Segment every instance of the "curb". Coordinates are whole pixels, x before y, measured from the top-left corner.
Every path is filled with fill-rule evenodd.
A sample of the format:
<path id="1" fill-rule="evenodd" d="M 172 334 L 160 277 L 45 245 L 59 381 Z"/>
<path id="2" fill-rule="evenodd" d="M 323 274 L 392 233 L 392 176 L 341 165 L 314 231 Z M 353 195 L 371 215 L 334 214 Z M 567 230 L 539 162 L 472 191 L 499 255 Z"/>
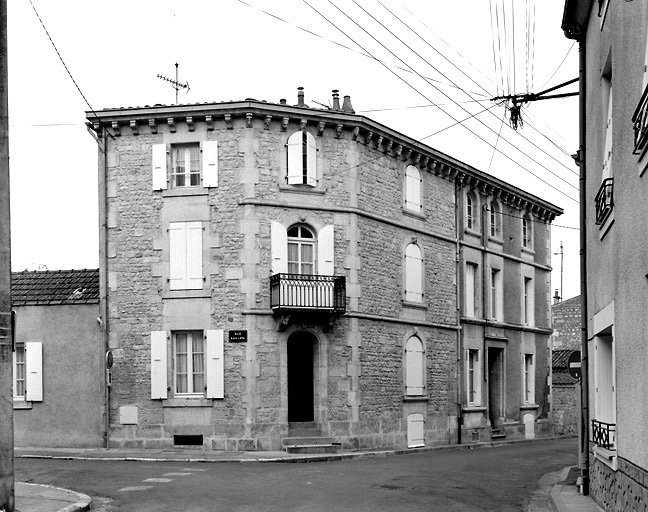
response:
<path id="1" fill-rule="evenodd" d="M 44 488 L 69 495 L 73 498 L 75 502 L 62 508 L 57 510 L 56 512 L 85 512 L 90 510 L 91 506 L 91 500 L 90 496 L 67 489 L 49 485 L 24 482 L 17 482 L 22 486 L 30 486 L 38 488 Z"/>

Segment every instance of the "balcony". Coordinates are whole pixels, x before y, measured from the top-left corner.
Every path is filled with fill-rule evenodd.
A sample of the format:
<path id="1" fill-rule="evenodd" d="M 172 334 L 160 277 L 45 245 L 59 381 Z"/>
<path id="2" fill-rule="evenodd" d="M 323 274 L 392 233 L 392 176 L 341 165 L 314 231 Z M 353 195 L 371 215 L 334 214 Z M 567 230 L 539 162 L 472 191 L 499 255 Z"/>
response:
<path id="1" fill-rule="evenodd" d="M 648 85 L 642 95 L 638 105 L 634 113 L 632 118 L 634 134 L 634 154 L 642 154 L 648 146 Z"/>
<path id="2" fill-rule="evenodd" d="M 271 308 L 276 311 L 302 311 L 325 312 L 341 315 L 345 313 L 346 307 L 346 289 L 344 276 L 328 276 L 279 273 L 270 276 Z"/>
<path id="3" fill-rule="evenodd" d="M 596 225 L 603 225 L 612 212 L 614 204 L 613 199 L 613 178 L 605 178 L 603 181 L 595 198 L 596 212 Z"/>
<path id="4" fill-rule="evenodd" d="M 592 442 L 597 446 L 609 450 L 616 450 L 616 424 L 608 423 L 596 420 L 592 420 Z"/>

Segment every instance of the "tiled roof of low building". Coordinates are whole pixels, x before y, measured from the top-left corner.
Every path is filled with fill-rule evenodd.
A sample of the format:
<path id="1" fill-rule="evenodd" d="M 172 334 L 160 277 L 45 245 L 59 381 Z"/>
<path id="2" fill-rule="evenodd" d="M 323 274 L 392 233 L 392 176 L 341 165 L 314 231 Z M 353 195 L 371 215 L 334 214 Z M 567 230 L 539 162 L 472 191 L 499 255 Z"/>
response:
<path id="1" fill-rule="evenodd" d="M 85 304 L 99 303 L 99 269 L 83 269 L 81 270 L 56 270 L 12 272 L 12 306 L 40 305 Z"/>
<path id="2" fill-rule="evenodd" d="M 555 368 L 568 368 L 569 366 L 568 362 L 569 358 L 574 351 L 575 350 L 553 350 L 552 353 L 552 366 L 555 370 Z"/>

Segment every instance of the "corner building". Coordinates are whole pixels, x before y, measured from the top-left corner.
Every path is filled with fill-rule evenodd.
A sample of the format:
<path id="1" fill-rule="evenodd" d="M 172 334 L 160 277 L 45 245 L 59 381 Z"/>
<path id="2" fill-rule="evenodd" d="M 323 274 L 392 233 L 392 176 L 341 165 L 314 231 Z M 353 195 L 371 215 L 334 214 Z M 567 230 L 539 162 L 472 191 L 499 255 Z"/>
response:
<path id="1" fill-rule="evenodd" d="M 99 148 L 101 306 L 107 346 L 114 362 L 109 374 L 109 447 L 164 447 L 193 444 L 216 450 L 274 450 L 318 443 L 325 448 L 411 447 L 458 442 L 465 403 L 462 325 L 467 322 L 460 313 L 458 270 L 465 244 L 456 236 L 465 190 L 478 190 L 481 198 L 496 194 L 506 211 L 527 211 L 539 222 L 543 251 L 549 223 L 561 210 L 354 112 L 348 96 L 341 105 L 335 92 L 331 109 L 309 109 L 300 90 L 297 105 L 252 101 L 112 109 L 86 114 Z M 536 308 L 549 307 L 548 276 L 536 289 Z M 472 243 L 477 254 L 488 252 L 479 239 Z"/>

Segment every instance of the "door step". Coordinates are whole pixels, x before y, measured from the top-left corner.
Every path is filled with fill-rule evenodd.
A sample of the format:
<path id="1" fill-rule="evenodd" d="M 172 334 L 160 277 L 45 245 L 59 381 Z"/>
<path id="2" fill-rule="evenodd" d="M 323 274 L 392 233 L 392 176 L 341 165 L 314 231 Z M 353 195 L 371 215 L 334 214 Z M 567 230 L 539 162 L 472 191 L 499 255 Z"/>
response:
<path id="1" fill-rule="evenodd" d="M 309 437 L 292 437 L 282 438 L 282 444 L 286 453 L 299 454 L 315 454 L 338 453 L 342 443 L 335 443 L 332 438 L 319 436 Z"/>
<path id="2" fill-rule="evenodd" d="M 491 438 L 494 439 L 499 439 L 506 438 L 507 435 L 505 430 L 502 428 L 492 428 L 491 431 Z"/>

